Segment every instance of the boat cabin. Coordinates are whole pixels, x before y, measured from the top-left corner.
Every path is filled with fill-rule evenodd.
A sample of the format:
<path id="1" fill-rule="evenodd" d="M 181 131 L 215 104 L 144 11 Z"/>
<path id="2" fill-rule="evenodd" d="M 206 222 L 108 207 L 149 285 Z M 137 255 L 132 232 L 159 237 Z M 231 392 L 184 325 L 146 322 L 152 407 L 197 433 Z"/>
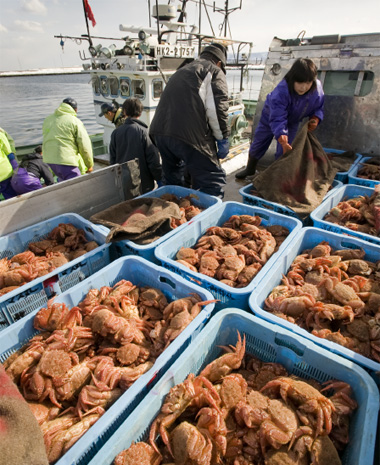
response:
<path id="1" fill-rule="evenodd" d="M 157 27 L 147 27 L 121 24 L 119 28 L 121 32 L 129 34 L 121 39 L 111 39 L 116 42 L 106 46 L 100 44 L 94 45 L 92 38 L 89 50 L 91 56 L 83 66 L 86 71 L 90 72 L 97 123 L 104 126 L 104 144 L 108 146 L 114 125 L 99 114 L 101 105 L 106 102 L 115 102 L 121 106 L 126 99 L 133 97 L 138 97 L 144 105 L 144 110 L 140 120 L 150 125 L 164 88 L 171 75 L 182 65 L 194 59 L 208 43 L 215 41 L 227 45 L 238 44 L 238 52 L 234 63 L 229 64 L 241 67 L 248 65 L 246 57 L 253 45 L 248 42 L 243 42 L 224 37 L 207 36 L 199 34 L 197 26 L 174 20 L 177 14 L 176 8 L 172 5 L 153 5 L 152 16 L 157 20 Z M 241 94 L 234 93 L 230 98 L 229 112 L 232 136 L 230 142 L 231 146 L 239 142 L 242 131 L 248 124 L 244 116 L 244 106 Z"/>

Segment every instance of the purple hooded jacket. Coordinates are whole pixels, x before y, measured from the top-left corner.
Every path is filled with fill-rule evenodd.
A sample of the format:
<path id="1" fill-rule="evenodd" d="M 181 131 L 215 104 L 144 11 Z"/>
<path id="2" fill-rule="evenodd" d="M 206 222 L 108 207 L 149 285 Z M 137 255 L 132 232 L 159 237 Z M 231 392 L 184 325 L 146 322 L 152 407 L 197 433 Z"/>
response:
<path id="1" fill-rule="evenodd" d="M 309 118 L 313 116 L 317 116 L 321 122 L 323 119 L 324 94 L 321 83 L 317 80 L 317 86 L 315 90 L 302 95 L 295 93 L 290 94 L 287 83 L 284 78 L 269 95 L 268 93 L 261 115 L 260 120 L 255 132 L 254 138 L 249 151 L 250 156 L 259 159 L 264 155 L 274 137 L 277 141 L 281 135 L 288 135 L 289 143 L 291 144 L 296 134 L 299 124 L 304 117 Z M 282 147 L 278 144 L 276 155 L 277 159 L 282 153 Z"/>

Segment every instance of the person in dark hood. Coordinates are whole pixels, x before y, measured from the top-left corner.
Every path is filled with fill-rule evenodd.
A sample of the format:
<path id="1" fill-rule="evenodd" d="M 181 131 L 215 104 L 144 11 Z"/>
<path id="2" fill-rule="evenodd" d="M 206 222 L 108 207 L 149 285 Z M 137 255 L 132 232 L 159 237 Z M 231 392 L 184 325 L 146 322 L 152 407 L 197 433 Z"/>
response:
<path id="1" fill-rule="evenodd" d="M 43 162 L 42 151 L 42 146 L 40 145 L 35 148 L 34 153 L 26 155 L 14 173 L 11 182 L 12 187 L 17 194 L 18 195 L 33 191 L 42 188 L 41 178 L 44 180 L 45 186 L 54 185 L 54 177 L 48 165 Z"/>
<path id="2" fill-rule="evenodd" d="M 192 188 L 208 194 L 223 197 L 226 180 L 226 174 L 219 161 L 229 154 L 229 144 L 228 140 L 230 129 L 228 119 L 228 89 L 225 74 L 225 70 L 227 54 L 225 47 L 218 43 L 212 43 L 204 48 L 199 57 L 192 62 L 178 69 L 169 80 L 162 94 L 150 127 L 150 132 L 160 152 L 162 159 L 164 182 L 168 185 L 177 185 L 184 186 L 186 171 L 191 176 Z"/>
<path id="3" fill-rule="evenodd" d="M 162 168 L 158 150 L 150 138 L 147 125 L 143 122 L 139 120 L 143 110 L 143 106 L 141 102 L 138 98 L 129 98 L 122 104 L 123 112 L 126 119 L 124 123 L 112 132 L 110 144 L 110 164 L 120 164 L 138 158 L 140 168 L 141 186 L 143 194 L 154 189 L 154 181 L 161 185 Z"/>

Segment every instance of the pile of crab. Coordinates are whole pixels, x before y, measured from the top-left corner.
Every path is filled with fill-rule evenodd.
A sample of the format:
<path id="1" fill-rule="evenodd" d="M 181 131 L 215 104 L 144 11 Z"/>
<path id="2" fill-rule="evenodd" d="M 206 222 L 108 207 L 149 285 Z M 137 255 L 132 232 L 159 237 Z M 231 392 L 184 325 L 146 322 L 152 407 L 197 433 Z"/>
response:
<path id="1" fill-rule="evenodd" d="M 288 228 L 278 225 L 261 226 L 261 217 L 249 215 L 232 215 L 221 227 L 215 226 L 208 228 L 205 234 L 198 239 L 194 247 L 181 247 L 176 254 L 176 261 L 194 271 L 216 279 L 222 283 L 235 288 L 241 288 L 247 286 L 270 258 L 278 249 L 289 233 Z"/>
<path id="2" fill-rule="evenodd" d="M 62 223 L 49 232 L 45 239 L 35 242 L 30 242 L 27 250 L 12 257 L 0 259 L 0 296 L 12 291 L 25 284 L 49 273 L 72 260 L 83 255 L 99 246 L 97 242 L 87 240 L 83 229 L 79 229 L 69 223 Z"/>
<path id="3" fill-rule="evenodd" d="M 378 215 L 377 211 L 378 207 L 375 203 L 378 203 L 378 192 L 376 188 L 371 196 L 361 195 L 354 198 L 344 199 L 331 209 L 324 217 L 325 221 L 343 226 L 352 230 L 376 236 L 378 235 L 378 222 L 376 218 Z"/>
<path id="4" fill-rule="evenodd" d="M 168 193 L 160 195 L 160 199 L 176 203 L 179 207 L 181 215 L 181 219 L 172 218 L 170 225 L 173 229 L 189 221 L 204 210 L 204 208 L 196 206 L 193 202 L 194 194 L 192 194 L 180 198 L 173 194 Z"/>
<path id="5" fill-rule="evenodd" d="M 301 327 L 316 336 L 330 340 L 380 363 L 380 288 L 379 261 L 375 263 L 365 259 L 365 251 L 361 249 L 347 249 L 333 250 L 327 241 L 323 241 L 311 249 L 305 250 L 295 258 L 287 273 L 282 279 L 282 284 L 275 287 L 264 302 L 264 309 Z"/>
<path id="6" fill-rule="evenodd" d="M 377 158 L 371 158 L 363 162 L 358 164 L 358 168 L 356 176 L 357 177 L 371 180 L 380 181 L 380 168 L 379 159 Z"/>
<path id="7" fill-rule="evenodd" d="M 142 375 L 152 367 L 156 359 L 210 301 L 204 301 L 196 294 L 169 302 L 163 293 L 158 289 L 147 287 L 139 287 L 126 280 L 122 280 L 112 287 L 106 285 L 100 289 L 91 289 L 83 300 L 77 306 L 70 309 L 63 303 L 53 303 L 42 309 L 35 316 L 34 327 L 42 332 L 33 337 L 24 347 L 10 356 L 4 363 L 6 371 L 28 402 L 41 427 L 50 464 L 55 462 L 104 414 L 105 410 L 114 402 Z"/>
<path id="8" fill-rule="evenodd" d="M 277 465 L 281 464 L 296 465 L 341 465 L 339 454 L 349 442 L 349 427 L 351 414 L 357 407 L 350 385 L 340 381 L 332 380 L 322 385 L 315 381 L 290 376 L 281 364 L 263 362 L 245 352 L 245 341 L 239 334 L 236 346 L 226 347 L 227 352 L 204 368 L 197 377 L 191 373 L 184 382 L 173 387 L 167 395 L 160 411 L 150 427 L 149 441 L 134 443 L 115 458 L 114 465 L 165 465 L 183 464 L 202 465 L 218 464 L 233 465 Z"/>

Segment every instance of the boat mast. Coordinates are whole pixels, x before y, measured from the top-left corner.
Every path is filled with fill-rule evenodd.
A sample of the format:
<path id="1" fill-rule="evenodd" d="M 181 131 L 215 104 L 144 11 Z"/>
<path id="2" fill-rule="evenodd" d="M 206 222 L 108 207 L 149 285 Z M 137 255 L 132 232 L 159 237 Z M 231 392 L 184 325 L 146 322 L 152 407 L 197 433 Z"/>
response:
<path id="1" fill-rule="evenodd" d="M 82 0 L 82 4 L 84 13 L 85 19 L 87 30 L 89 45 L 92 46 L 93 46 L 92 40 L 90 34 L 88 20 L 85 7 L 85 2 L 86 1 Z"/>
<path id="2" fill-rule="evenodd" d="M 223 22 L 221 28 L 221 30 L 224 24 L 224 37 L 227 37 L 227 33 L 229 28 L 229 18 L 228 18 L 231 13 L 237 10 L 242 8 L 242 0 L 240 0 L 240 5 L 236 7 L 230 8 L 229 7 L 229 0 L 225 0 L 225 6 L 224 8 L 220 8 L 215 5 L 215 0 L 213 6 L 213 11 L 222 13 L 224 16 Z"/>

